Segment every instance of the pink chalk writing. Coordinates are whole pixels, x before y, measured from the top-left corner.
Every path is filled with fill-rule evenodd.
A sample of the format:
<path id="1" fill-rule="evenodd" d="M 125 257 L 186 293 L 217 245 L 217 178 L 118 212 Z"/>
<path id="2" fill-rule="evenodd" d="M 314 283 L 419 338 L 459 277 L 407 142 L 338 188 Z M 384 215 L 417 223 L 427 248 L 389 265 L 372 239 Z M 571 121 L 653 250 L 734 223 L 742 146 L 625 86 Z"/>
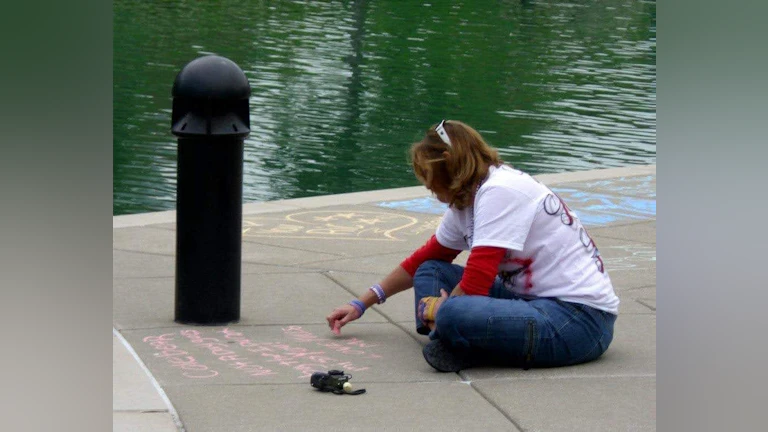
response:
<path id="1" fill-rule="evenodd" d="M 350 362 L 341 362 L 334 358 L 327 356 L 324 351 L 313 351 L 279 342 L 259 342 L 248 339 L 241 333 L 226 327 L 217 333 L 223 334 L 225 339 L 233 341 L 250 352 L 257 353 L 268 362 L 276 363 L 282 366 L 290 367 L 302 373 L 299 378 L 309 378 L 313 372 L 331 368 L 342 368 L 351 371 L 362 371 L 370 368 L 358 366 Z"/>
<path id="2" fill-rule="evenodd" d="M 170 366 L 183 370 L 182 375 L 189 378 L 209 378 L 217 376 L 219 373 L 200 363 L 186 351 L 179 349 L 175 344 L 171 343 L 175 336 L 172 332 L 156 336 L 148 336 L 143 338 L 143 342 L 147 343 L 158 351 L 153 354 L 157 358 L 165 360 Z"/>
<path id="3" fill-rule="evenodd" d="M 240 370 L 250 376 L 257 377 L 278 374 L 276 372 L 257 364 L 251 362 L 248 358 L 237 355 L 235 351 L 231 350 L 226 342 L 221 342 L 219 339 L 210 337 L 203 337 L 198 330 L 182 330 L 181 335 L 185 337 L 192 343 L 198 347 L 207 349 L 221 361 L 226 363 L 231 367 L 235 369 Z"/>
<path id="4" fill-rule="evenodd" d="M 310 342 L 323 347 L 330 348 L 331 350 L 346 354 L 365 356 L 369 358 L 381 358 L 379 354 L 367 353 L 362 350 L 354 348 L 371 348 L 379 345 L 377 344 L 371 344 L 355 338 L 351 338 L 346 340 L 337 340 L 319 337 L 311 333 L 299 326 L 289 326 L 282 329 L 285 335 L 289 338 L 299 342 Z"/>
<path id="5" fill-rule="evenodd" d="M 332 369 L 340 369 L 351 372 L 364 371 L 370 368 L 348 361 L 342 361 L 333 354 L 328 355 L 328 350 L 344 354 L 359 356 L 363 358 L 380 358 L 382 357 L 362 350 L 377 346 L 355 338 L 338 340 L 321 338 L 297 326 L 290 326 L 282 329 L 287 338 L 293 341 L 311 344 L 318 348 L 297 346 L 280 341 L 265 342 L 255 341 L 247 338 L 241 333 L 229 328 L 218 330 L 210 337 L 194 329 L 186 329 L 176 333 L 168 333 L 146 337 L 142 340 L 155 349 L 153 356 L 164 361 L 173 368 L 179 369 L 184 377 L 199 379 L 218 376 L 219 372 L 198 361 L 188 350 L 194 351 L 201 350 L 214 356 L 217 361 L 222 362 L 229 367 L 253 377 L 276 375 L 276 371 L 264 366 L 264 362 L 290 368 L 301 373 L 298 377 L 302 379 L 310 377 L 314 372 Z M 193 349 L 186 345 L 187 350 L 181 349 L 179 343 L 192 343 Z M 184 340 L 173 340 L 180 334 Z M 253 360 L 253 354 L 257 354 L 257 359 Z"/>

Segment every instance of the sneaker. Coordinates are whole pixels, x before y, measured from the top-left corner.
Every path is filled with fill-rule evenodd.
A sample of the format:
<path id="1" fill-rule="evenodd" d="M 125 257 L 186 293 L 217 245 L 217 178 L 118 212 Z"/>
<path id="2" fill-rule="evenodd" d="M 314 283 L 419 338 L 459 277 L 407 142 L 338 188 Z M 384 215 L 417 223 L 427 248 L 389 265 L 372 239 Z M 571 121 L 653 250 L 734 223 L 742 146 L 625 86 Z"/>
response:
<path id="1" fill-rule="evenodd" d="M 468 354 L 458 351 L 450 349 L 446 344 L 439 340 L 432 340 L 425 345 L 422 351 L 425 359 L 430 366 L 441 372 L 455 372 L 472 367 L 473 363 Z"/>

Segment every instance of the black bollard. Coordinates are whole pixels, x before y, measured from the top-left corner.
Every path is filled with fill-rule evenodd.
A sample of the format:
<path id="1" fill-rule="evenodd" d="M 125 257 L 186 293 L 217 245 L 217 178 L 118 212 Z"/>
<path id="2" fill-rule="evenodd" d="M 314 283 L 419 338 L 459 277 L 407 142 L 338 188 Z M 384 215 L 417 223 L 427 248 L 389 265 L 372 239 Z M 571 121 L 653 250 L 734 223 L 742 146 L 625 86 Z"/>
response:
<path id="1" fill-rule="evenodd" d="M 172 133 L 178 137 L 175 305 L 175 321 L 184 324 L 218 325 L 238 321 L 240 317 L 242 212 L 242 187 L 244 140 L 250 132 L 249 101 L 251 90 L 244 72 L 232 60 L 212 55 L 198 58 L 187 64 L 176 77 L 173 88 Z"/>

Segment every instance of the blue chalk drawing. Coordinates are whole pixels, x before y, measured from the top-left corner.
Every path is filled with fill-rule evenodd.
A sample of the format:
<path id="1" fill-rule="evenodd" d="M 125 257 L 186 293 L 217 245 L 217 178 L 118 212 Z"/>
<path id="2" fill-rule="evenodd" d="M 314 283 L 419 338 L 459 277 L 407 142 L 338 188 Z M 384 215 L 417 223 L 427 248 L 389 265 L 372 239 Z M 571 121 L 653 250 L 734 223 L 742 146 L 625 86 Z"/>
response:
<path id="1" fill-rule="evenodd" d="M 552 188 L 567 204 L 572 211 L 576 214 L 585 226 L 599 226 L 625 220 L 643 220 L 656 218 L 656 199 L 655 187 L 651 184 L 654 176 L 646 177 L 624 178 L 591 182 L 584 185 L 591 188 L 598 186 L 604 190 L 609 189 L 611 193 L 598 193 L 572 188 Z M 381 202 L 376 205 L 387 208 L 412 212 L 442 215 L 447 209 L 447 205 L 432 197 L 425 197 L 410 200 Z M 647 197 L 640 198 L 622 195 L 627 193 Z"/>
<path id="2" fill-rule="evenodd" d="M 439 201 L 433 197 L 423 197 L 425 198 L 420 198 L 402 201 L 398 201 L 382 202 L 377 204 L 378 206 L 387 208 L 407 211 L 421 213 L 436 214 L 443 215 L 449 206 Z"/>
<path id="3" fill-rule="evenodd" d="M 656 200 L 589 192 L 573 189 L 553 188 L 552 190 L 558 194 L 578 216 L 585 226 L 595 226 L 604 225 L 623 220 L 643 220 L 656 217 Z"/>

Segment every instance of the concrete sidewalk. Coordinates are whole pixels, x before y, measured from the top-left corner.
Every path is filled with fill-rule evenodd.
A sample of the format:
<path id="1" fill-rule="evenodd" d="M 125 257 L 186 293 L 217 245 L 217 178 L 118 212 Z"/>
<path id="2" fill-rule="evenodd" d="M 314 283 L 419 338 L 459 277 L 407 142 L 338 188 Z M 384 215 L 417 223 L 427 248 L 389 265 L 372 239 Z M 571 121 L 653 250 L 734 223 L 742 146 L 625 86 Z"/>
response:
<path id="1" fill-rule="evenodd" d="M 434 233 L 444 208 L 423 186 L 244 205 L 241 322 L 227 326 L 187 326 L 174 323 L 175 211 L 113 217 L 113 415 L 115 431 L 154 431 L 222 432 L 271 430 L 387 430 L 632 431 L 656 430 L 656 165 L 537 176 L 540 181 L 552 187 L 581 218 L 598 247 L 622 303 L 612 346 L 598 361 L 572 367 L 524 370 L 491 368 L 469 369 L 456 374 L 435 372 L 420 355 L 427 337 L 416 334 L 412 320 L 413 299 L 408 291 L 368 310 L 363 318 L 345 327 L 337 337 L 328 330 L 324 318 L 333 308 L 352 299 L 379 280 Z M 308 383 L 311 372 L 341 369 L 353 376 L 352 383 L 368 390 L 362 396 L 339 396 L 314 390 Z M 466 251 L 458 259 L 465 263 Z"/>

